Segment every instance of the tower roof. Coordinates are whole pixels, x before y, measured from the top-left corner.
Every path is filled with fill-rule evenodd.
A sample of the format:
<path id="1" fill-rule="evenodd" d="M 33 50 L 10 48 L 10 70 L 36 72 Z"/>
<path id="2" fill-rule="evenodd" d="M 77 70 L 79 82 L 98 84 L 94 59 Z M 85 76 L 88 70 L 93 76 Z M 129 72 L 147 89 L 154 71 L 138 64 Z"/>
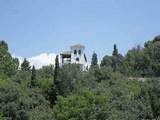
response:
<path id="1" fill-rule="evenodd" d="M 67 55 L 71 55 L 71 51 L 64 51 L 60 54 Z"/>
<path id="2" fill-rule="evenodd" d="M 74 44 L 76 45 L 72 45 L 71 48 L 85 48 L 85 46 L 81 44 Z"/>

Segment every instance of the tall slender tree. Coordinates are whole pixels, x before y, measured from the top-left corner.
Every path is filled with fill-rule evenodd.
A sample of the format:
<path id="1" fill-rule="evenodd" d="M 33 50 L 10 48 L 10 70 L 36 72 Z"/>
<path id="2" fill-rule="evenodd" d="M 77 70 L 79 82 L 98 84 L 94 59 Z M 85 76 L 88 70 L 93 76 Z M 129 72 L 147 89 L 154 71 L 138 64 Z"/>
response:
<path id="1" fill-rule="evenodd" d="M 58 55 L 57 55 L 55 60 L 55 64 L 54 77 L 54 83 L 57 79 L 57 78 L 59 71 L 60 67 L 59 66 L 59 62 Z"/>
<path id="2" fill-rule="evenodd" d="M 91 72 L 94 76 L 95 77 L 97 82 L 100 82 L 101 81 L 99 77 L 100 73 L 99 64 L 98 66 L 98 61 L 97 54 L 94 52 L 92 56 L 92 59 L 90 68 Z"/>
<path id="3" fill-rule="evenodd" d="M 36 76 L 36 70 L 34 64 L 31 71 L 31 87 L 35 87 L 37 85 Z"/>
<path id="4" fill-rule="evenodd" d="M 113 47 L 112 60 L 112 67 L 114 71 L 116 71 L 118 67 L 118 52 L 117 45 L 115 43 Z"/>
<path id="5" fill-rule="evenodd" d="M 59 62 L 58 55 L 57 55 L 55 60 L 55 64 L 54 75 L 53 83 L 49 92 L 49 99 L 51 107 L 53 107 L 53 106 L 55 103 L 57 99 L 57 97 L 59 94 L 59 89 L 58 91 L 59 86 L 59 82 L 57 78 L 58 77 L 59 69 L 60 71 Z"/>
<path id="6" fill-rule="evenodd" d="M 114 44 L 114 49 L 112 55 L 114 56 L 118 56 L 118 50 L 116 44 Z"/>
<path id="7" fill-rule="evenodd" d="M 92 56 L 91 67 L 94 66 L 98 66 L 98 61 L 97 54 L 94 52 Z"/>

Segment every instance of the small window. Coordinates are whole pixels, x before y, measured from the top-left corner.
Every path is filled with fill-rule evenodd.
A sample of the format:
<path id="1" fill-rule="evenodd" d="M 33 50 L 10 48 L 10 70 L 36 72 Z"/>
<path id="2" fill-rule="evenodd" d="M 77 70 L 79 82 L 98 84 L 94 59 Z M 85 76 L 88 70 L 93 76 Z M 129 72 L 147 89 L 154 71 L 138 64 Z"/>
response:
<path id="1" fill-rule="evenodd" d="M 81 55 L 81 50 L 79 50 L 79 55 Z"/>
<path id="2" fill-rule="evenodd" d="M 76 61 L 79 62 L 79 58 L 76 58 Z"/>
<path id="3" fill-rule="evenodd" d="M 77 50 L 74 50 L 74 54 L 77 54 Z"/>

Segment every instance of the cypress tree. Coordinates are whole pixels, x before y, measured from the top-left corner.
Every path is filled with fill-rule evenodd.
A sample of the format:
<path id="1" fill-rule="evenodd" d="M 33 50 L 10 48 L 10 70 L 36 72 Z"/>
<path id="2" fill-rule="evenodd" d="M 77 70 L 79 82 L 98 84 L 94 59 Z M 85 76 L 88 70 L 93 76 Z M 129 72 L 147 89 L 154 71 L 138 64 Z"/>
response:
<path id="1" fill-rule="evenodd" d="M 118 50 L 116 44 L 114 44 L 114 49 L 112 55 L 114 56 L 118 56 Z"/>
<path id="2" fill-rule="evenodd" d="M 37 85 L 36 80 L 36 70 L 34 64 L 31 71 L 31 87 L 35 87 Z"/>
<path id="3" fill-rule="evenodd" d="M 94 52 L 92 56 L 91 66 L 90 69 L 92 73 L 95 77 L 97 82 L 100 82 L 101 81 L 99 77 L 99 69 L 100 71 L 99 67 L 98 62 L 97 54 Z"/>
<path id="4" fill-rule="evenodd" d="M 118 58 L 118 50 L 116 44 L 114 44 L 112 56 L 112 67 L 114 72 L 116 72 L 117 68 L 117 64 L 118 60 L 117 62 Z"/>
<path id="5" fill-rule="evenodd" d="M 55 61 L 55 65 L 54 78 L 54 83 L 57 79 L 57 78 L 59 71 L 60 67 L 59 69 L 59 61 L 58 56 L 57 54 Z"/>
<path id="6" fill-rule="evenodd" d="M 92 56 L 91 67 L 94 66 L 98 66 L 98 61 L 97 54 L 94 52 Z"/>
<path id="7" fill-rule="evenodd" d="M 55 65 L 54 76 L 53 83 L 49 92 L 49 99 L 51 107 L 52 108 L 55 103 L 57 99 L 57 97 L 59 94 L 59 89 L 58 91 L 59 86 L 58 88 L 59 84 L 59 81 L 57 79 L 60 68 L 59 65 L 58 55 L 57 54 L 55 61 Z"/>

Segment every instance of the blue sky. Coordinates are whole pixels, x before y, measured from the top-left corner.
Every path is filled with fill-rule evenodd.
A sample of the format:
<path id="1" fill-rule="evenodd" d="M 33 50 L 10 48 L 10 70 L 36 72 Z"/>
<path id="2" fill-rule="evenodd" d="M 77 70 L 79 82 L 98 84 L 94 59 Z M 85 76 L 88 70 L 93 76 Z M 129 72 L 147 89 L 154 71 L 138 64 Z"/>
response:
<path id="1" fill-rule="evenodd" d="M 116 43 L 121 53 L 125 54 L 127 50 L 139 44 L 143 45 L 144 42 L 151 39 L 155 36 L 160 34 L 160 0 L 0 0 L 0 40 L 6 40 L 9 45 L 11 53 L 17 55 L 17 56 L 28 57 L 34 56 L 44 52 L 51 53 L 58 53 L 64 50 L 69 49 L 69 46 L 76 43 L 80 43 L 86 45 L 86 52 L 89 59 L 95 50 L 100 58 L 107 54 L 110 55 L 112 52 L 113 44 Z"/>

